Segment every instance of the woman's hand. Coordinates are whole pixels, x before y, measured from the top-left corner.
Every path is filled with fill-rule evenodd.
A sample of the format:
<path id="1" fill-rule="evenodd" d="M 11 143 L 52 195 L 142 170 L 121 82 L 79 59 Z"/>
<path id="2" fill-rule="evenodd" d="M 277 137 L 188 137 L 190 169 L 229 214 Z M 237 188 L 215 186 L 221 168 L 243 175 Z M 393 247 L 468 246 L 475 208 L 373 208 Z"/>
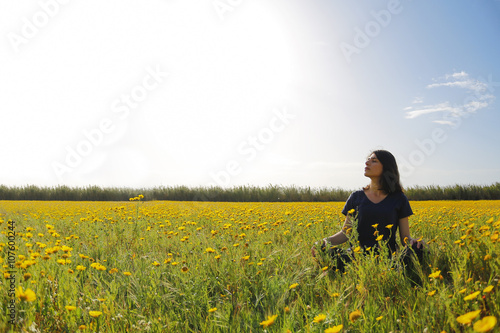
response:
<path id="1" fill-rule="evenodd" d="M 412 248 L 415 243 L 418 249 L 427 247 L 426 246 L 426 243 L 420 239 L 416 239 L 411 237 L 409 237 L 409 239 L 407 243 Z"/>
<path id="2" fill-rule="evenodd" d="M 320 242 L 315 242 L 311 249 L 312 255 L 314 258 L 316 255 L 316 248 L 317 246 Z M 323 252 L 326 246 L 325 242 L 326 243 L 325 239 L 324 238 L 321 242 L 322 245 L 321 246 L 321 250 L 322 248 Z"/>

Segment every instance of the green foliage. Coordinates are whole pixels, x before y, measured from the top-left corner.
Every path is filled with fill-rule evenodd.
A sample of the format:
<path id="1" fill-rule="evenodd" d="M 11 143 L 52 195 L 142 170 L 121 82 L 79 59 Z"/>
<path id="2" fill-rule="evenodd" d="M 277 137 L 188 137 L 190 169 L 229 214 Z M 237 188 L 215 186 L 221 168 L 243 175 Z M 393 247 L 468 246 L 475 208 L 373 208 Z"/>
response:
<path id="1" fill-rule="evenodd" d="M 352 191 L 338 188 L 318 188 L 270 185 L 266 187 L 250 186 L 236 186 L 231 188 L 213 187 L 193 187 L 181 186 L 145 188 L 121 188 L 115 187 L 105 188 L 97 186 L 79 187 L 58 186 L 54 187 L 39 187 L 34 185 L 18 186 L 10 186 L 0 185 L 0 200 L 37 200 L 60 201 L 125 201 L 139 193 L 143 194 L 147 200 L 195 201 L 226 202 L 320 202 L 345 201 Z M 500 200 L 500 182 L 490 185 L 485 186 L 473 185 L 456 185 L 443 187 L 439 186 L 417 186 L 408 188 L 404 191 L 410 200 Z"/>

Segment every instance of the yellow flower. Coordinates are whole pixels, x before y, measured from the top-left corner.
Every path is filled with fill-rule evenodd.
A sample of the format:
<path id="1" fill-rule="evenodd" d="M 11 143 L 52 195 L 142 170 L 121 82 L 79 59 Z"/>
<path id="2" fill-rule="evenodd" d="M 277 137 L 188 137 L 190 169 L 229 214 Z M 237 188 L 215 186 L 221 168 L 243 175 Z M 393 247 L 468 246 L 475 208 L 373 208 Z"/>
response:
<path id="1" fill-rule="evenodd" d="M 376 239 L 376 241 L 379 241 L 383 239 L 383 235 L 379 235 Z"/>
<path id="2" fill-rule="evenodd" d="M 71 311 L 75 310 L 76 308 L 76 306 L 72 306 L 69 305 L 65 306 L 66 310 Z"/>
<path id="3" fill-rule="evenodd" d="M 324 271 L 328 270 L 328 266 L 326 266 L 322 268 L 322 271 Z"/>
<path id="4" fill-rule="evenodd" d="M 350 210 L 349 209 L 348 214 L 354 214 L 355 213 L 355 209 L 354 208 Z"/>
<path id="5" fill-rule="evenodd" d="M 487 316 L 478 321 L 474 323 L 473 327 L 474 331 L 479 332 L 487 332 L 493 329 L 496 325 L 497 321 L 496 317 L 492 316 Z"/>
<path id="6" fill-rule="evenodd" d="M 80 325 L 79 328 L 79 330 L 84 330 L 88 327 L 85 325 Z"/>
<path id="7" fill-rule="evenodd" d="M 376 229 L 378 227 L 378 223 L 373 225 L 371 226 Z"/>
<path id="8" fill-rule="evenodd" d="M 267 320 L 261 322 L 260 325 L 264 326 L 262 327 L 264 328 L 268 328 L 266 327 L 273 325 L 277 317 L 277 315 L 267 316 Z"/>
<path id="9" fill-rule="evenodd" d="M 475 299 L 480 293 L 480 291 L 476 291 L 478 292 L 475 292 L 465 297 L 464 298 L 465 301 L 467 301 Z"/>
<path id="10" fill-rule="evenodd" d="M 481 310 L 479 310 L 475 311 L 469 312 L 456 318 L 457 322 L 464 325 L 467 324 L 471 323 L 472 321 L 473 320 L 480 314 Z"/>
<path id="11" fill-rule="evenodd" d="M 386 226 L 387 229 L 391 229 L 393 226 L 393 224 L 390 224 Z"/>
<path id="12" fill-rule="evenodd" d="M 376 318 L 377 321 L 381 321 L 379 320 L 383 319 L 383 316 L 380 316 Z"/>
<path id="13" fill-rule="evenodd" d="M 289 289 L 294 289 L 300 284 L 296 283 L 295 283 L 291 285 L 290 284 Z"/>
<path id="14" fill-rule="evenodd" d="M 286 305 L 284 309 L 285 313 L 289 313 L 290 312 L 290 308 L 287 306 Z"/>
<path id="15" fill-rule="evenodd" d="M 184 266 L 181 268 L 181 270 L 184 274 L 185 273 L 189 270 L 188 267 Z"/>
<path id="16" fill-rule="evenodd" d="M 210 313 L 217 311 L 217 308 L 215 307 L 213 308 L 211 308 L 207 311 Z"/>
<path id="17" fill-rule="evenodd" d="M 100 311 L 89 311 L 89 315 L 92 317 L 96 318 L 102 315 L 102 312 Z"/>
<path id="18" fill-rule="evenodd" d="M 466 292 L 467 288 L 463 288 L 465 289 L 461 289 L 460 291 L 457 292 L 460 294 L 462 294 Z"/>
<path id="19" fill-rule="evenodd" d="M 483 260 L 486 261 L 492 259 L 492 256 L 488 254 L 484 256 Z"/>
<path id="20" fill-rule="evenodd" d="M 326 315 L 322 314 L 317 315 L 319 316 L 314 317 L 314 318 L 313 322 L 316 323 L 320 323 L 324 321 L 325 321 L 326 317 Z"/>
<path id="21" fill-rule="evenodd" d="M 127 276 L 131 276 L 132 274 L 129 272 L 123 272 L 123 274 Z"/>
<path id="22" fill-rule="evenodd" d="M 352 323 L 353 322 L 362 316 L 362 315 L 361 311 L 357 310 L 354 311 L 349 314 L 349 319 Z"/>
<path id="23" fill-rule="evenodd" d="M 161 266 L 159 265 L 161 264 L 156 261 L 155 261 L 151 264 L 155 266 Z"/>
<path id="24" fill-rule="evenodd" d="M 337 293 L 333 293 L 329 296 L 333 297 L 337 297 L 341 294 Z"/>
<path id="25" fill-rule="evenodd" d="M 487 286 L 483 291 L 484 293 L 488 293 L 491 292 L 494 287 L 491 285 Z"/>
<path id="26" fill-rule="evenodd" d="M 328 328 L 323 332 L 325 333 L 336 333 L 340 332 L 343 328 L 343 327 L 342 323 L 341 325 L 335 326 Z"/>
<path id="27" fill-rule="evenodd" d="M 427 293 L 428 296 L 433 296 L 436 292 L 436 290 L 434 290 Z"/>
<path id="28" fill-rule="evenodd" d="M 76 269 L 80 271 L 84 271 L 86 268 L 86 267 L 81 265 L 77 265 Z"/>
<path id="29" fill-rule="evenodd" d="M 435 272 L 430 274 L 428 277 L 431 278 L 439 278 L 439 277 L 441 273 L 442 272 L 438 270 L 438 271 Z"/>
<path id="30" fill-rule="evenodd" d="M 34 302 L 32 301 L 36 300 L 36 294 L 30 289 L 29 288 L 25 291 L 23 292 L 22 286 L 19 286 L 19 287 L 16 291 L 17 296 L 20 300 L 30 302 Z"/>

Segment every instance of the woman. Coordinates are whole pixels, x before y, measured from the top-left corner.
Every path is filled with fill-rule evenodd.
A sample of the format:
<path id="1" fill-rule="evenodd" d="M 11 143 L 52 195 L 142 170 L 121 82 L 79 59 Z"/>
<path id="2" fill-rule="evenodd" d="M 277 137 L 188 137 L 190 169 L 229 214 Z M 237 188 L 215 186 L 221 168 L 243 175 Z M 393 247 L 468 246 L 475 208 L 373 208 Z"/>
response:
<path id="1" fill-rule="evenodd" d="M 341 244 L 349 240 L 346 234 L 351 227 L 353 218 L 357 219 L 357 229 L 359 245 L 364 250 L 372 249 L 377 250 L 379 244 L 386 242 L 391 254 L 397 250 L 396 236 L 398 228 L 401 243 L 412 247 L 420 260 L 423 246 L 422 242 L 410 236 L 408 217 L 413 214 L 408 200 L 403 191 L 396 161 L 393 155 L 385 150 L 376 150 L 371 153 L 366 162 L 364 175 L 370 179 L 370 184 L 361 190 L 353 192 L 348 199 L 342 211 L 346 218 L 342 230 L 331 236 L 324 238 L 321 245 L 323 251 L 332 246 Z M 343 271 L 343 261 L 349 261 L 350 257 L 344 254 L 338 262 L 339 269 Z M 407 265 L 411 260 L 411 251 L 405 251 L 404 261 Z M 315 246 L 311 252 L 315 256 Z M 338 256 L 338 253 L 332 253 L 332 256 Z"/>

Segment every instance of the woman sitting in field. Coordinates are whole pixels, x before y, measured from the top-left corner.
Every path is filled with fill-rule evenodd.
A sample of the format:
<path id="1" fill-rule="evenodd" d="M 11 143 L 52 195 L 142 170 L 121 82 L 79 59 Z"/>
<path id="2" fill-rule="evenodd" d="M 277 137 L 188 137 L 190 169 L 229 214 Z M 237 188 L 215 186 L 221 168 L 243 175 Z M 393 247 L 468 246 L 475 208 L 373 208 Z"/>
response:
<path id="1" fill-rule="evenodd" d="M 412 247 L 412 252 L 405 247 L 403 257 L 403 261 L 405 265 L 411 264 L 411 256 L 413 251 L 421 261 L 424 244 L 419 240 L 415 239 L 410 236 L 408 217 L 413 214 L 408 200 L 403 191 L 396 161 L 393 155 L 385 150 L 374 150 L 366 161 L 364 175 L 371 180 L 370 184 L 361 190 L 353 192 L 348 199 L 342 211 L 346 218 L 342 230 L 333 235 L 323 239 L 321 245 L 322 252 L 329 248 L 330 253 L 337 261 L 337 267 L 340 271 L 344 271 L 344 265 L 353 258 L 348 254 L 330 250 L 332 246 L 339 245 L 349 240 L 347 234 L 352 224 L 351 218 L 357 219 L 357 229 L 359 245 L 365 251 L 369 249 L 379 251 L 378 244 L 387 243 L 390 255 L 397 250 L 396 235 L 398 227 L 401 243 Z M 312 251 L 313 256 L 317 255 L 314 245 Z"/>

